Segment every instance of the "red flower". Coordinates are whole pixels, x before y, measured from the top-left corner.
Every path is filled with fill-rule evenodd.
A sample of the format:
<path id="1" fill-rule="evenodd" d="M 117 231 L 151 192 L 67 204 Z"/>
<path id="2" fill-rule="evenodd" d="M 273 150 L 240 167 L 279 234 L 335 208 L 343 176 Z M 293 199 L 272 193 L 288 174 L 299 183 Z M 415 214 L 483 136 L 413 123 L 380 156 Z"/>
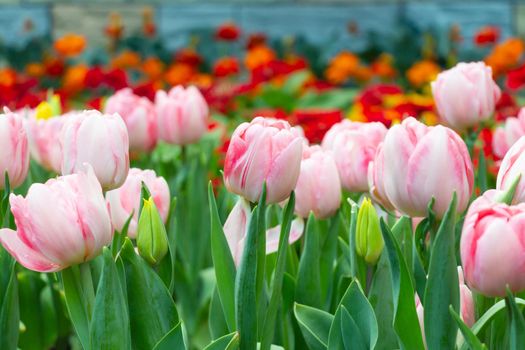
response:
<path id="1" fill-rule="evenodd" d="M 523 65 L 519 67 L 509 71 L 507 77 L 506 84 L 508 88 L 512 90 L 516 90 L 522 88 L 525 84 L 525 65 Z"/>
<path id="2" fill-rule="evenodd" d="M 94 66 L 89 69 L 85 75 L 84 84 L 87 88 L 96 89 L 102 85 L 104 78 L 104 74 L 101 67 L 97 66 Z"/>
<path id="3" fill-rule="evenodd" d="M 338 109 L 307 109 L 303 110 L 296 110 L 293 114 L 295 122 L 303 128 L 306 138 L 313 143 L 320 143 L 322 140 L 326 132 L 335 124 L 342 120 L 342 111 Z"/>
<path id="4" fill-rule="evenodd" d="M 261 33 L 252 33 L 254 34 L 250 34 L 247 40 L 246 47 L 247 51 L 257 46 L 266 44 L 267 38 L 265 34 Z"/>
<path id="5" fill-rule="evenodd" d="M 486 26 L 482 28 L 475 34 L 474 39 L 474 43 L 479 46 L 483 46 L 493 44 L 497 42 L 500 36 L 500 28 L 495 26 Z"/>
<path id="6" fill-rule="evenodd" d="M 213 74 L 218 77 L 224 77 L 232 75 L 239 73 L 239 63 L 236 57 L 224 57 L 219 59 L 214 63 L 213 70 Z"/>
<path id="7" fill-rule="evenodd" d="M 175 60 L 177 63 L 181 63 L 186 64 L 192 67 L 196 67 L 200 65 L 203 61 L 202 57 L 193 49 L 189 48 L 184 48 L 180 50 L 175 54 Z"/>
<path id="8" fill-rule="evenodd" d="M 46 73 L 51 76 L 56 77 L 61 76 L 64 71 L 65 66 L 63 61 L 62 60 L 57 58 L 52 58 L 54 59 L 51 59 L 45 63 Z"/>
<path id="9" fill-rule="evenodd" d="M 236 41 L 240 36 L 241 32 L 239 28 L 232 22 L 228 22 L 224 23 L 218 27 L 215 33 L 215 37 L 217 40 L 228 41 Z"/>
<path id="10" fill-rule="evenodd" d="M 155 98 L 156 90 L 153 83 L 151 82 L 146 82 L 148 83 L 141 84 L 134 87 L 133 90 L 134 94 L 145 97 L 152 101 L 153 102 Z"/>
<path id="11" fill-rule="evenodd" d="M 126 71 L 122 69 L 118 68 L 114 69 L 113 69 L 106 73 L 104 77 L 104 81 L 105 85 L 113 89 L 114 90 L 119 90 L 128 86 L 128 81 Z"/>
<path id="12" fill-rule="evenodd" d="M 92 109 L 101 110 L 102 106 L 102 97 L 95 97 L 97 98 L 93 98 L 86 103 L 86 105 Z"/>

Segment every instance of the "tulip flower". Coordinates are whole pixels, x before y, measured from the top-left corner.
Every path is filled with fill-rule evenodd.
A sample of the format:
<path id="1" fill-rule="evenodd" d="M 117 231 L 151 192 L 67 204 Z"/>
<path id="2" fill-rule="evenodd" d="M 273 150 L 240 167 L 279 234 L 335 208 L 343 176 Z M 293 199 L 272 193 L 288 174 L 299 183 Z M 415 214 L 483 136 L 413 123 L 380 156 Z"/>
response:
<path id="1" fill-rule="evenodd" d="M 437 78 L 431 85 L 438 112 L 443 122 L 449 126 L 457 130 L 463 130 L 477 125 L 482 121 L 487 120 L 494 112 L 496 104 L 502 92 L 492 78 L 492 69 L 483 62 L 473 62 L 471 63 L 459 63 L 454 67 L 439 74 Z"/>
<path id="2" fill-rule="evenodd" d="M 152 150 L 156 146 L 157 140 L 157 118 L 155 108 L 152 102 L 146 98 L 135 95 L 130 88 L 125 88 L 117 92 L 108 99 L 105 106 L 105 113 L 112 114 L 116 113 L 121 116 L 125 123 L 128 131 L 130 151 L 143 152 Z"/>
<path id="3" fill-rule="evenodd" d="M 170 193 L 168 185 L 166 181 L 163 177 L 157 177 L 153 170 L 143 170 L 136 168 L 131 168 L 123 185 L 119 188 L 106 193 L 106 198 L 111 216 L 113 227 L 121 232 L 128 218 L 133 214 L 128 227 L 127 235 L 131 238 L 136 238 L 137 232 L 137 226 L 141 196 L 142 183 L 143 181 L 151 194 L 156 207 L 158 210 L 163 223 L 165 223 L 169 214 L 170 200 Z"/>
<path id="4" fill-rule="evenodd" d="M 377 261 L 384 247 L 384 242 L 380 227 L 378 215 L 370 199 L 366 198 L 361 205 L 358 212 L 356 231 L 356 252 L 369 264 L 374 265 Z"/>
<path id="5" fill-rule="evenodd" d="M 68 117 L 61 131 L 62 161 L 61 169 L 63 175 L 75 173 L 82 169 L 84 163 L 89 163 L 93 168 L 96 175 L 104 190 L 110 190 L 120 187 L 124 182 L 127 176 L 129 168 L 129 142 L 127 129 L 121 117 L 116 114 L 103 114 L 95 110 L 88 110 Z"/>
<path id="6" fill-rule="evenodd" d="M 461 212 L 466 209 L 472 192 L 474 179 L 473 166 L 466 145 L 459 135 L 449 128 L 440 125 L 430 128 L 411 117 L 404 120 L 401 124 L 393 126 L 387 133 L 382 148 L 374 161 L 374 165 L 382 168 L 382 179 L 378 179 L 381 183 L 390 202 L 401 212 L 413 217 L 422 217 L 426 215 L 428 205 L 432 198 L 436 199 L 433 209 L 439 219 L 446 211 L 452 199 L 453 193 L 456 192 L 458 200 L 457 211 Z"/>
<path id="7" fill-rule="evenodd" d="M 145 199 L 143 205 L 138 224 L 138 229 L 137 246 L 139 254 L 152 265 L 157 265 L 168 252 L 168 238 L 164 224 L 152 198 L 150 197 L 149 199 Z"/>
<path id="8" fill-rule="evenodd" d="M 342 184 L 345 189 L 354 192 L 365 192 L 369 190 L 368 177 L 368 168 L 369 164 L 374 158 L 377 148 L 384 138 L 387 132 L 386 128 L 382 123 L 376 122 L 369 123 L 351 122 L 348 119 L 336 124 L 328 131 L 323 140 L 322 144 L 324 149 L 332 150 L 337 166 Z"/>
<path id="9" fill-rule="evenodd" d="M 394 211 L 395 209 L 393 205 L 388 198 L 386 194 L 386 189 L 384 188 L 383 175 L 383 161 L 373 161 L 369 163 L 368 174 L 368 180 L 370 195 L 374 202 L 378 204 L 388 211 Z M 383 144 L 380 144 L 377 149 L 376 154 L 374 159 L 380 160 L 383 159 L 382 148 Z"/>
<path id="10" fill-rule="evenodd" d="M 233 134 L 225 157 L 224 174 L 224 181 L 228 190 L 242 196 L 251 202 L 256 202 L 260 196 L 265 182 L 267 186 L 267 203 L 277 203 L 286 199 L 295 187 L 299 176 L 302 155 L 303 139 L 297 130 L 292 128 L 286 121 L 267 118 L 257 117 L 249 123 L 243 123 L 237 127 Z"/>
<path id="11" fill-rule="evenodd" d="M 110 244 L 112 240 L 112 232 L 110 219 L 100 184 L 90 166 L 86 171 L 49 180 L 44 184 L 35 183 L 31 185 L 25 198 L 19 195 L 11 194 L 9 200 L 17 228 L 17 231 L 6 228 L 0 230 L 0 242 L 20 264 L 31 270 L 41 272 L 54 272 L 91 260 L 99 254 L 104 246 Z"/>
<path id="12" fill-rule="evenodd" d="M 155 100 L 158 122 L 159 138 L 171 144 L 184 145 L 197 142 L 207 130 L 208 126 L 208 119 L 209 111 L 207 103 L 202 95 L 196 87 L 191 86 L 185 89 L 181 86 L 176 86 L 167 93 L 161 90 L 157 91 Z"/>
<path id="13" fill-rule="evenodd" d="M 525 202 L 525 154 L 523 153 L 525 149 L 525 137 L 521 137 L 509 150 L 505 155 L 502 161 L 497 177 L 497 184 L 496 188 L 499 190 L 507 190 L 515 180 L 517 176 L 521 174 L 521 178 L 517 186 L 512 203 L 521 203 Z"/>
<path id="14" fill-rule="evenodd" d="M 494 296 L 505 297 L 507 284 L 513 293 L 525 290 L 525 275 L 522 270 L 525 265 L 525 243 L 522 239 L 525 233 L 525 204 L 511 205 L 496 202 L 499 192 L 495 190 L 489 190 L 471 204 L 467 213 L 463 226 L 460 245 L 461 258 L 466 280 L 471 288 L 487 296 Z"/>
<path id="15" fill-rule="evenodd" d="M 66 116 L 62 117 L 62 116 L 51 117 L 47 119 L 43 119 L 32 112 L 28 117 L 27 122 L 27 132 L 28 136 L 30 153 L 33 159 L 44 168 L 59 174 L 61 170 L 62 152 L 60 144 L 60 138 L 61 132 Z"/>
<path id="16" fill-rule="evenodd" d="M 230 213 L 224 225 L 223 230 L 225 235 L 234 261 L 237 266 L 240 264 L 244 249 L 248 226 L 252 215 L 249 202 L 243 198 L 241 196 Z M 282 226 L 278 225 L 266 231 L 266 254 L 274 253 L 278 250 L 281 227 Z M 289 245 L 298 240 L 302 236 L 304 229 L 304 221 L 301 217 L 292 221 L 289 237 Z"/>
<path id="17" fill-rule="evenodd" d="M 9 179 L 10 187 L 15 188 L 22 184 L 26 178 L 29 166 L 29 156 L 28 139 L 24 125 L 23 119 L 20 115 L 11 112 L 5 108 L 5 113 L 0 115 L 0 189 L 5 189 L 5 174 L 7 173 Z"/>
<path id="18" fill-rule="evenodd" d="M 319 146 L 304 146 L 303 153 L 303 157 L 300 168 L 300 174 L 295 189 L 296 200 L 295 205 L 295 213 L 301 217 L 307 218 L 310 212 L 313 212 L 316 218 L 326 218 L 334 214 L 340 206 L 341 198 L 341 186 L 335 162 L 330 152 L 325 151 Z"/>
<path id="19" fill-rule="evenodd" d="M 525 108 L 522 108 L 519 113 L 517 117 L 510 117 L 506 118 L 504 124 L 497 127 L 493 135 L 492 144 L 494 155 L 500 158 L 503 158 L 510 148 L 523 136 L 525 136 Z"/>

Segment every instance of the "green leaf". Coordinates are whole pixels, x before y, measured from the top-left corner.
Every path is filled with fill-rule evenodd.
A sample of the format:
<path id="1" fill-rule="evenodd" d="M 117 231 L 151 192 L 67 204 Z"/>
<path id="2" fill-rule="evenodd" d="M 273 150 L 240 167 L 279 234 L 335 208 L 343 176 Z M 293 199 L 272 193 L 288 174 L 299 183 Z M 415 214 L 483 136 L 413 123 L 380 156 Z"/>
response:
<path id="1" fill-rule="evenodd" d="M 319 234 L 316 220 L 311 212 L 307 222 L 305 234 L 305 242 L 303 251 L 300 259 L 296 285 L 296 294 L 295 299 L 298 303 L 320 308 L 322 306 L 320 290 L 321 290 L 321 282 L 319 266 L 320 262 L 320 257 Z"/>
<path id="2" fill-rule="evenodd" d="M 282 302 L 282 288 L 285 269 L 286 265 L 287 251 L 290 231 L 295 205 L 295 195 L 293 191 L 284 210 L 277 254 L 277 261 L 273 279 L 271 295 L 264 324 L 262 340 L 261 341 L 261 350 L 269 350 L 273 341 L 274 332 L 276 325 L 275 323 L 278 309 Z"/>
<path id="3" fill-rule="evenodd" d="M 394 326 L 401 348 L 409 350 L 418 350 L 424 348 L 415 305 L 414 294 L 414 289 L 407 264 L 402 254 L 398 244 L 390 230 L 383 220 L 381 220 L 381 228 L 385 241 L 385 245 L 389 258 L 392 277 L 392 286 L 394 305 Z"/>
<path id="4" fill-rule="evenodd" d="M 479 153 L 477 172 L 477 185 L 480 191 L 480 193 L 484 193 L 488 188 L 488 182 L 487 167 L 485 153 L 482 149 Z"/>
<path id="5" fill-rule="evenodd" d="M 357 280 L 354 280 L 349 286 L 342 299 L 340 305 L 344 307 L 349 312 L 351 317 L 354 321 L 360 332 L 366 348 L 373 349 L 377 343 L 378 337 L 378 326 L 374 311 Z"/>
<path id="6" fill-rule="evenodd" d="M 406 262 L 407 262 L 408 266 L 412 266 L 413 258 L 412 256 L 413 252 L 412 242 L 413 240 L 412 227 L 412 223 L 410 218 L 406 216 L 402 216 L 394 225 L 392 228 L 392 233 L 396 239 L 399 245 L 404 257 Z"/>
<path id="7" fill-rule="evenodd" d="M 366 343 L 360 330 L 358 326 L 346 308 L 341 304 L 341 331 L 343 343 L 346 350 L 361 350 L 372 349 L 375 347 L 367 347 Z"/>
<path id="8" fill-rule="evenodd" d="M 218 212 L 211 182 L 208 187 L 208 193 L 211 222 L 211 251 L 216 278 L 217 284 L 217 289 L 224 314 L 229 330 L 231 331 L 235 330 L 235 274 L 236 274 L 234 261 L 231 254 L 221 223 Z"/>
<path id="9" fill-rule="evenodd" d="M 1 290 L 2 294 L 0 297 L 1 302 L 0 315 L 0 349 L 13 350 L 17 349 L 18 338 L 19 334 L 19 322 L 20 318 L 19 313 L 19 305 L 18 286 L 14 261 L 7 265 L 0 266 L 4 270 L 3 273 L 8 270 L 8 281 L 6 286 L 5 284 L 5 289 Z"/>
<path id="10" fill-rule="evenodd" d="M 180 322 L 171 330 L 155 345 L 154 350 L 186 350 L 186 348 L 183 337 L 182 328 L 182 323 Z"/>
<path id="11" fill-rule="evenodd" d="M 129 324 L 129 316 L 124 292 L 124 288 L 121 284 L 116 265 L 112 255 L 109 249 L 104 248 L 103 252 L 104 262 L 103 270 L 100 281 L 98 285 L 93 312 L 93 316 L 90 323 L 90 336 L 92 349 L 131 349 L 131 338 Z"/>
<path id="12" fill-rule="evenodd" d="M 330 225 L 326 233 L 324 241 L 322 244 L 320 255 L 320 281 L 322 289 L 321 294 L 321 298 L 324 302 L 325 310 L 331 305 L 333 295 L 334 265 L 336 259 L 339 235 L 340 227 L 341 229 L 340 220 L 340 213 L 337 213 L 330 222 Z"/>
<path id="13" fill-rule="evenodd" d="M 424 311 L 426 343 L 429 350 L 438 349 L 454 349 L 458 327 L 448 310 L 449 304 L 455 309 L 459 309 L 459 285 L 455 249 L 455 226 L 456 206 L 457 198 L 455 193 L 448 209 L 440 225 L 436 236 L 433 243 L 424 298 Z"/>
<path id="14" fill-rule="evenodd" d="M 168 290 L 163 282 L 160 278 L 144 260 L 136 254 L 133 246 L 129 238 L 126 238 L 121 250 L 120 258 L 124 265 L 126 273 L 126 280 L 131 331 L 132 342 L 135 349 L 152 349 L 165 334 L 175 327 L 179 322 L 177 310 L 174 302 Z"/>
<path id="15" fill-rule="evenodd" d="M 122 228 L 121 232 L 116 231 L 115 233 L 114 231 L 113 239 L 110 247 L 114 258 L 116 258 L 121 248 L 125 238 L 127 237 L 128 228 L 130 223 L 133 218 L 133 211 L 126 221 Z"/>
<path id="16" fill-rule="evenodd" d="M 306 70 L 300 70 L 289 75 L 282 87 L 282 90 L 289 94 L 297 94 L 302 86 L 306 82 L 310 75 L 310 72 Z"/>
<path id="17" fill-rule="evenodd" d="M 456 322 L 458 326 L 462 333 L 466 343 L 470 348 L 472 350 L 482 350 L 486 348 L 467 325 L 462 321 L 460 316 L 456 312 L 450 304 L 449 309 L 450 313 Z"/>
<path id="18" fill-rule="evenodd" d="M 324 311 L 305 305 L 298 304 L 296 303 L 294 307 L 294 313 L 306 342 L 311 350 L 323 350 L 327 348 L 330 330 L 330 328 L 334 319 L 334 316 Z"/>
<path id="19" fill-rule="evenodd" d="M 89 323 L 90 315 L 86 307 L 84 297 L 84 293 L 82 289 L 79 266 L 73 266 L 61 271 L 62 280 L 66 304 L 71 321 L 81 344 L 84 349 L 90 349 L 89 328 Z"/>
<path id="20" fill-rule="evenodd" d="M 219 338 L 225 334 L 228 334 L 228 329 L 219 296 L 217 289 L 216 287 L 211 298 L 209 309 L 208 320 L 209 324 L 209 328 L 211 336 L 214 340 Z"/>
<path id="21" fill-rule="evenodd" d="M 375 271 L 369 293 L 368 299 L 374 310 L 378 324 L 378 339 L 381 339 L 376 345 L 375 350 L 389 350 L 399 348 L 395 331 L 393 327 L 394 309 L 392 295 L 392 281 L 387 253 L 385 252 L 380 258 Z"/>
<path id="22" fill-rule="evenodd" d="M 523 349 L 525 342 L 525 320 L 522 313 L 518 308 L 515 301 L 514 297 L 510 291 L 507 286 L 507 296 L 505 300 L 508 312 L 510 325 L 510 349 L 513 350 Z"/>
<path id="23" fill-rule="evenodd" d="M 221 337 L 211 343 L 204 348 L 204 350 L 233 350 L 238 348 L 239 340 L 239 336 L 237 332 L 233 332 L 233 333 L 228 334 Z"/>

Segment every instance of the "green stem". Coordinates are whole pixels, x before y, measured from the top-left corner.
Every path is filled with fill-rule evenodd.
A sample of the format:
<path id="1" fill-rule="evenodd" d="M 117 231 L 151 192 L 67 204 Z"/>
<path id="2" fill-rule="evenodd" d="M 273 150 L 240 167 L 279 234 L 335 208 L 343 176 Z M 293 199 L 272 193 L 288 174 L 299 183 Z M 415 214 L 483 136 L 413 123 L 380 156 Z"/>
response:
<path id="1" fill-rule="evenodd" d="M 91 273 L 91 269 L 88 262 L 83 264 L 79 265 L 80 273 L 80 278 L 85 301 L 89 319 L 91 319 L 95 298 L 95 292 Z"/>

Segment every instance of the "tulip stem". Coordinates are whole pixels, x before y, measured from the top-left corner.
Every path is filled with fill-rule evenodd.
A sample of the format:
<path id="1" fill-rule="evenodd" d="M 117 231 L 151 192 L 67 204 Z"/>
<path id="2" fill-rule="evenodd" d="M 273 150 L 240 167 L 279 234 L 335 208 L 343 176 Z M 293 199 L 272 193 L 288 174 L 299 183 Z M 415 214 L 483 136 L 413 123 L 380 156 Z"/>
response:
<path id="1" fill-rule="evenodd" d="M 89 317 L 92 313 L 95 299 L 95 294 L 92 277 L 91 270 L 88 262 L 79 265 L 81 283 L 87 310 Z"/>

